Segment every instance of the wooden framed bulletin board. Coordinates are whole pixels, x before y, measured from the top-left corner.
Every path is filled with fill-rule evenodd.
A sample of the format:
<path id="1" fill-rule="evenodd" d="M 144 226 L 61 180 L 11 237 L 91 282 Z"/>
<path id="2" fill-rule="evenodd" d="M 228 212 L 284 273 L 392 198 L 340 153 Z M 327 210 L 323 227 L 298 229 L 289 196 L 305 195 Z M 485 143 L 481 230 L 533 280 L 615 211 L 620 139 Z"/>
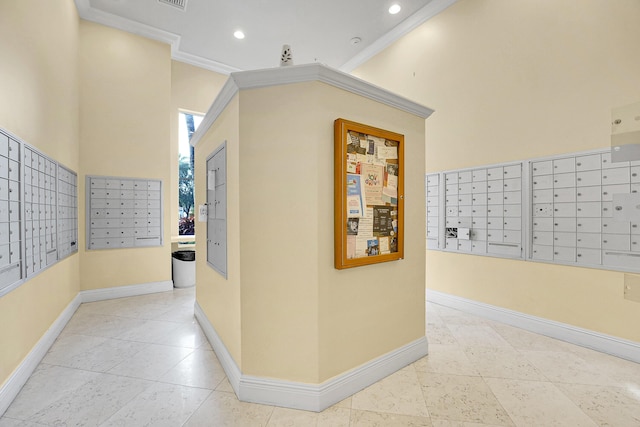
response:
<path id="1" fill-rule="evenodd" d="M 403 162 L 404 146 L 404 135 L 341 119 L 337 119 L 334 124 L 334 198 L 334 238 L 335 268 L 342 269 L 402 259 L 404 240 L 404 192 L 404 166 Z"/>

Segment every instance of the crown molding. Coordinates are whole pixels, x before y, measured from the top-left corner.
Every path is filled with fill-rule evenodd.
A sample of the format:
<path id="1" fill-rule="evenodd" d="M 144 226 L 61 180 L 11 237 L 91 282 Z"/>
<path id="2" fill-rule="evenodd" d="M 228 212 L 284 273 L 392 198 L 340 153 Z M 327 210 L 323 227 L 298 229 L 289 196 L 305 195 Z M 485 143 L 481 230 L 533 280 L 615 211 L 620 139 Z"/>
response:
<path id="1" fill-rule="evenodd" d="M 344 72 L 350 72 L 370 59 L 411 31 L 457 2 L 457 0 L 433 0 L 417 12 L 407 18 L 403 22 L 387 33 L 362 50 L 341 66 L 338 69 Z"/>
<path id="2" fill-rule="evenodd" d="M 213 124 L 236 94 L 238 93 L 239 89 L 235 81 L 230 76 L 227 80 L 202 120 L 195 132 L 193 133 L 189 142 L 191 146 L 195 147 Z"/>
<path id="3" fill-rule="evenodd" d="M 216 61 L 182 51 L 180 47 L 181 39 L 180 35 L 127 19 L 93 8 L 88 0 L 74 0 L 80 18 L 148 38 L 166 43 L 171 46 L 172 59 L 226 75 L 235 72 L 241 71 L 241 69 Z M 389 32 L 365 48 L 340 67 L 341 71 L 350 72 L 423 23 L 455 3 L 458 0 L 433 0 Z"/>
<path id="4" fill-rule="evenodd" d="M 202 68 L 225 75 L 228 75 L 233 72 L 241 71 L 241 69 L 229 66 L 223 63 L 211 60 L 195 55 L 181 51 L 176 46 L 172 45 L 172 59 L 184 63 Z"/>
<path id="5" fill-rule="evenodd" d="M 434 110 L 351 75 L 318 63 L 308 64 L 238 72 L 232 73 L 208 111 L 200 125 L 192 137 L 190 142 L 192 146 L 196 146 L 199 141 L 234 97 L 238 91 L 243 90 L 296 83 L 316 81 L 322 82 L 358 95 L 393 107 L 426 119 L 432 114 Z"/>
<path id="6" fill-rule="evenodd" d="M 176 34 L 162 30 L 156 28 L 148 25 L 133 21 L 108 13 L 96 9 L 91 6 L 89 0 L 74 0 L 80 17 L 86 20 L 128 32 L 148 38 L 166 43 L 172 45 L 172 52 L 175 46 L 179 45 L 180 36 Z"/>
<path id="7" fill-rule="evenodd" d="M 80 18 L 103 25 L 165 43 L 171 45 L 171 57 L 175 60 L 223 74 L 228 75 L 233 72 L 240 71 L 240 69 L 215 61 L 185 52 L 180 49 L 181 35 L 158 29 L 154 27 L 127 19 L 108 13 L 101 11 L 91 7 L 89 0 L 75 0 L 76 5 Z"/>

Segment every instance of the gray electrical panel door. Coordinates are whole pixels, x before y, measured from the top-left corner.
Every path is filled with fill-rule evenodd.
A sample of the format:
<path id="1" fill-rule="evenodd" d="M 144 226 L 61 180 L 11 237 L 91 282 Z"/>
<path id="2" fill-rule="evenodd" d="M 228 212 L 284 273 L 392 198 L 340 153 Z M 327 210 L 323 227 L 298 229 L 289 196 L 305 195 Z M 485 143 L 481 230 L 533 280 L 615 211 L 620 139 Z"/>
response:
<path id="1" fill-rule="evenodd" d="M 208 209 L 207 218 L 207 263 L 213 268 L 226 278 L 227 276 L 227 225 L 226 218 L 227 214 L 226 161 L 226 144 L 222 144 L 207 160 L 207 205 Z"/>

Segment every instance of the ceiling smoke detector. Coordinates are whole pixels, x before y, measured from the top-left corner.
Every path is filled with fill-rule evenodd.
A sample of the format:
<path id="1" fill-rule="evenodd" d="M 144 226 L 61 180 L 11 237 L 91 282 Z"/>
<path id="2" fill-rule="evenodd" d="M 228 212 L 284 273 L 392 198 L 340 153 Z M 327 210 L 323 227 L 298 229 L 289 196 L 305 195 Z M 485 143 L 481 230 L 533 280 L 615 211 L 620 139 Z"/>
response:
<path id="1" fill-rule="evenodd" d="M 187 0 L 158 0 L 159 3 L 163 3 L 177 8 L 183 11 L 187 10 L 186 9 L 186 6 Z"/>

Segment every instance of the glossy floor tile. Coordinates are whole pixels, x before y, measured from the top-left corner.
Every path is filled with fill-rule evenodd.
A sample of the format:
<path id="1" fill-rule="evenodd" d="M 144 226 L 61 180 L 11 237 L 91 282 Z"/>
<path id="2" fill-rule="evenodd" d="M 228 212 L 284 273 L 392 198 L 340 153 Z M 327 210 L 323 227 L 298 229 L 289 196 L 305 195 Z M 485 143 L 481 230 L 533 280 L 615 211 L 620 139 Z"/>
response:
<path id="1" fill-rule="evenodd" d="M 401 426 L 451 427 L 532 426 L 593 426 L 640 427 L 640 365 L 431 303 L 427 303 L 427 333 L 430 355 L 406 367 L 320 413 L 239 402 L 215 354 L 194 318 L 194 288 L 142 296 L 82 304 L 9 408 L 0 418 L 0 427 L 85 426 L 183 426 L 196 427 L 239 426 L 306 426 L 325 427 L 372 426 L 388 427 Z"/>

